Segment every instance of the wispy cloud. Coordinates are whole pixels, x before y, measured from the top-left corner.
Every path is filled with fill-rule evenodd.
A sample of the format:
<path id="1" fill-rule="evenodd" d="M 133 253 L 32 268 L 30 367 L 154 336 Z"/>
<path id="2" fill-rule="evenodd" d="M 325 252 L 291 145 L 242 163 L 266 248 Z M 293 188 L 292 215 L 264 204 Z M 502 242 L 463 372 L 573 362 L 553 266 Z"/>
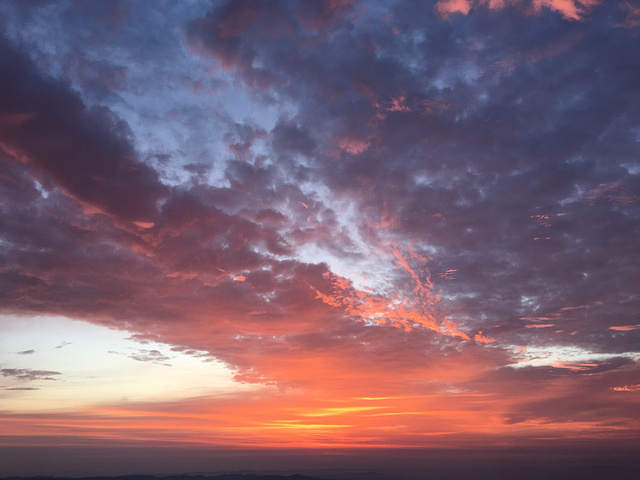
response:
<path id="1" fill-rule="evenodd" d="M 135 353 L 129 355 L 129 357 L 137 361 L 145 362 L 149 362 L 159 364 L 166 366 L 170 366 L 170 364 L 166 362 L 171 359 L 171 358 L 163 354 L 159 351 L 154 349 L 150 350 L 141 349 L 141 350 Z"/>
<path id="2" fill-rule="evenodd" d="M 42 370 L 37 370 L 20 368 L 16 369 L 15 368 L 11 369 L 1 369 L 0 372 L 3 376 L 8 377 L 12 377 L 19 380 L 31 381 L 40 380 L 57 380 L 54 376 L 62 375 L 62 373 L 54 371 Z"/>

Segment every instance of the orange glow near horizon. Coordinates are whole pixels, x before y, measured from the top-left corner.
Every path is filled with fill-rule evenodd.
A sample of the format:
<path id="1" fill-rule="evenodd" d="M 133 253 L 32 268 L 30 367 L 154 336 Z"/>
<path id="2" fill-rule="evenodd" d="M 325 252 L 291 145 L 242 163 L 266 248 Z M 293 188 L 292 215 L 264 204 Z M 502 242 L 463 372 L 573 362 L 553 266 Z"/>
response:
<path id="1" fill-rule="evenodd" d="M 179 404 L 158 406 L 152 404 L 124 407 L 100 407 L 72 413 L 2 416 L 5 435 L 20 435 L 27 443 L 30 436 L 47 436 L 53 432 L 72 442 L 82 438 L 111 439 L 126 438 L 132 441 L 196 444 L 214 446 L 269 448 L 328 448 L 343 447 L 410 448 L 423 446 L 426 436 L 442 447 L 454 447 L 463 439 L 466 446 L 481 446 L 485 435 L 516 439 L 525 434 L 551 438 L 581 436 L 583 431 L 593 434 L 627 430 L 627 428 L 599 425 L 597 421 L 574 422 L 570 424 L 529 421 L 516 424 L 504 422 L 504 411 L 514 399 L 501 399 L 495 395 L 473 394 L 441 394 L 373 399 L 319 400 L 302 395 L 259 398 L 249 401 L 237 398 L 217 402 L 211 399 L 194 399 L 188 412 Z M 351 406 L 340 407 L 335 404 L 345 403 Z"/>

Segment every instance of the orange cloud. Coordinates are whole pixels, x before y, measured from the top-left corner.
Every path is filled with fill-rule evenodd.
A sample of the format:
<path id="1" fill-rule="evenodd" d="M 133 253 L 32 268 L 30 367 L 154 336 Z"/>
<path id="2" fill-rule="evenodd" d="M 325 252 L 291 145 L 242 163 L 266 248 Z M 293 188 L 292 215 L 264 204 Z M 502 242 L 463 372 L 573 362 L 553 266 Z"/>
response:
<path id="1" fill-rule="evenodd" d="M 458 337 L 465 340 L 471 340 L 468 335 L 460 331 L 457 325 L 439 312 L 436 307 L 439 297 L 433 293 L 433 285 L 428 274 L 420 274 L 409 264 L 409 259 L 423 262 L 427 260 L 411 252 L 408 260 L 395 244 L 389 248 L 400 269 L 410 276 L 412 282 L 414 295 L 410 296 L 401 291 L 389 295 L 375 294 L 354 288 L 349 280 L 334 274 L 327 272 L 323 274 L 332 284 L 333 293 L 329 294 L 323 293 L 314 287 L 310 286 L 315 293 L 317 298 L 326 304 L 343 311 L 347 316 L 365 324 L 391 325 L 402 329 L 408 332 L 417 327 L 422 327 L 447 336 Z"/>
<path id="2" fill-rule="evenodd" d="M 484 336 L 482 331 L 481 331 L 473 337 L 476 342 L 487 344 L 491 343 L 495 341 L 495 339 L 490 337 Z"/>
<path id="3" fill-rule="evenodd" d="M 636 392 L 640 391 L 640 384 L 636 384 L 634 385 L 626 385 L 617 387 L 613 387 L 612 390 L 619 392 Z"/>
<path id="4" fill-rule="evenodd" d="M 599 364 L 595 362 L 570 362 L 563 361 L 552 364 L 554 367 L 576 371 L 581 371 L 593 369 L 593 368 L 598 366 Z"/>
<path id="5" fill-rule="evenodd" d="M 611 330 L 618 331 L 632 331 L 638 329 L 640 329 L 640 324 L 636 324 L 637 325 L 612 326 L 608 328 Z"/>

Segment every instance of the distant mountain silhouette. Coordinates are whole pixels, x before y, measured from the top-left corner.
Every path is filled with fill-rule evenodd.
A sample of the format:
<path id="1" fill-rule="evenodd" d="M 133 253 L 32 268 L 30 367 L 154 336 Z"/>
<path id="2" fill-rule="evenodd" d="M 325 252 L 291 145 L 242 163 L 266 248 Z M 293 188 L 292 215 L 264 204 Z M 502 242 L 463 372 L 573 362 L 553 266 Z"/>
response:
<path id="1" fill-rule="evenodd" d="M 70 477 L 39 476 L 31 477 L 20 477 L 14 476 L 5 478 L 0 480 L 98 480 L 326 480 L 326 479 L 297 474 L 290 475 L 256 474 L 235 474 L 205 475 L 164 475 L 160 476 L 150 475 L 132 475 L 114 476 Z"/>
<path id="2" fill-rule="evenodd" d="M 0 478 L 0 480 L 400 480 L 404 479 L 415 480 L 484 480 L 506 479 L 516 478 L 522 480 L 572 480 L 576 479 L 587 480 L 640 480 L 640 467 L 632 466 L 628 467 L 601 465 L 570 467 L 551 467 L 542 465 L 537 467 L 506 467 L 472 468 L 467 465 L 454 465 L 447 467 L 434 467 L 425 469 L 420 472 L 415 471 L 407 475 L 399 472 L 394 473 L 388 472 L 383 473 L 367 472 L 333 472 L 321 477 L 298 474 L 227 473 L 200 475 L 136 475 L 83 477 L 43 476 L 23 477 L 15 476 Z"/>

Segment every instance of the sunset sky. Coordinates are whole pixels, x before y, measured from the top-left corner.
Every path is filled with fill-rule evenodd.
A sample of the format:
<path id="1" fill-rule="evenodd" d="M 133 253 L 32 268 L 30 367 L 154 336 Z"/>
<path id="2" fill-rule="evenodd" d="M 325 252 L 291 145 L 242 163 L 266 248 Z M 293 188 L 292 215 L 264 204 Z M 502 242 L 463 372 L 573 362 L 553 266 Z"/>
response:
<path id="1" fill-rule="evenodd" d="M 0 7 L 0 424 L 1 474 L 110 473 L 103 463 L 78 464 L 78 451 L 95 459 L 128 455 L 117 473 L 184 469 L 193 452 L 274 451 L 285 457 L 293 452 L 400 452 L 518 450 L 624 451 L 640 446 L 640 2 L 636 0 L 479 0 L 55 1 L 1 1 Z M 203 462 L 196 469 L 238 466 Z"/>

